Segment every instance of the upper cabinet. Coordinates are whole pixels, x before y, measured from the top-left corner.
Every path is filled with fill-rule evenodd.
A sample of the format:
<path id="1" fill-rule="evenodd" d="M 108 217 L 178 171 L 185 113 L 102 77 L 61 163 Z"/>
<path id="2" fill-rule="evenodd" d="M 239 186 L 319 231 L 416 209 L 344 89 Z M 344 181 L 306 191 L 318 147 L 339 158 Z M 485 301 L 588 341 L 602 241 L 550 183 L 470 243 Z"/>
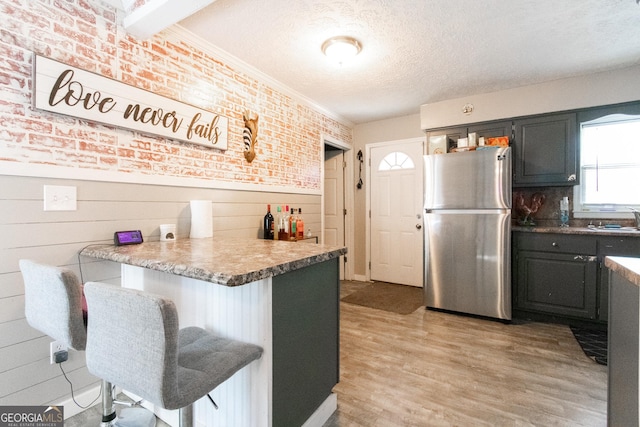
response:
<path id="1" fill-rule="evenodd" d="M 428 131 L 427 136 L 430 143 L 437 143 L 445 141 L 445 152 L 449 152 L 453 148 L 457 148 L 458 138 L 465 138 L 472 133 L 476 133 L 478 138 L 482 137 L 489 138 L 495 137 L 508 136 L 511 141 L 512 135 L 512 122 L 510 121 L 491 122 L 458 127 L 446 128 Z"/>
<path id="2" fill-rule="evenodd" d="M 457 147 L 458 139 L 467 137 L 467 126 L 462 127 L 456 127 L 440 129 L 427 132 L 428 150 L 428 154 L 440 154 L 449 152 L 453 148 Z"/>
<path id="3" fill-rule="evenodd" d="M 493 122 L 471 125 L 468 128 L 468 133 L 477 133 L 478 138 L 482 137 L 489 138 L 505 136 L 508 136 L 511 141 L 512 137 L 512 121 L 511 120 L 507 121 Z"/>
<path id="4" fill-rule="evenodd" d="M 626 103 L 509 119 L 498 121 L 464 125 L 427 131 L 429 154 L 447 152 L 457 147 L 458 139 L 466 137 L 472 133 L 485 138 L 508 136 L 513 152 L 513 187 L 549 186 L 571 186 L 579 184 L 579 162 L 580 128 L 586 123 L 596 123 L 603 118 L 618 115 L 622 118 L 640 116 L 640 101 Z"/>
<path id="5" fill-rule="evenodd" d="M 575 113 L 540 116 L 514 120 L 515 136 L 513 143 L 514 151 L 514 173 L 513 186 L 550 186 L 573 185 L 578 184 L 578 148 L 577 117 Z"/>

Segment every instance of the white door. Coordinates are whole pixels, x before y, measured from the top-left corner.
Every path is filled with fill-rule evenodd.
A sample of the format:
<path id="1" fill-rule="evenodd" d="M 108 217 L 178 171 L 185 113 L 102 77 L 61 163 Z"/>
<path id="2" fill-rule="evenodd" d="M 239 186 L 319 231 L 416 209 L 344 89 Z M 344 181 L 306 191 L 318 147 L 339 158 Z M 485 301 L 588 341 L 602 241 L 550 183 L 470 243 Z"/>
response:
<path id="1" fill-rule="evenodd" d="M 370 149 L 370 251 L 371 261 L 370 272 L 372 280 L 423 287 L 423 232 L 422 228 L 423 198 L 423 140 L 412 140 L 376 145 Z"/>
<path id="2" fill-rule="evenodd" d="M 331 245 L 344 246 L 345 242 L 344 193 L 344 151 L 340 149 L 335 149 L 329 146 L 325 145 L 324 184 L 324 243 Z M 344 280 L 344 258 L 341 256 L 340 269 L 340 280 Z"/>

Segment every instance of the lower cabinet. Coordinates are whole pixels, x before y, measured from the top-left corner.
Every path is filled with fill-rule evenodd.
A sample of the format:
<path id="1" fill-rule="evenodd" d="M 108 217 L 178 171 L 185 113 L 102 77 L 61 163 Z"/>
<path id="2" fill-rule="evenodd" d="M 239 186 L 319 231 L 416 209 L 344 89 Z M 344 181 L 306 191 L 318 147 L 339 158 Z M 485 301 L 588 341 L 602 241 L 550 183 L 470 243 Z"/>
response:
<path id="1" fill-rule="evenodd" d="M 277 426 L 302 426 L 332 393 L 332 389 L 339 382 L 339 259 L 332 259 L 327 261 L 279 275 L 273 277 L 272 297 L 273 377 L 272 392 L 273 396 L 272 421 L 270 425 Z"/>
<path id="2" fill-rule="evenodd" d="M 514 264 L 515 294 L 514 309 L 584 319 L 595 320 L 597 316 L 597 286 L 598 268 L 595 240 L 581 236 L 575 236 L 534 233 L 515 233 L 514 249 L 516 250 Z"/>
<path id="3" fill-rule="evenodd" d="M 515 317 L 531 316 L 541 320 L 568 321 L 577 320 L 605 324 L 608 318 L 609 296 L 609 276 L 603 264 L 604 256 L 640 256 L 640 237 L 616 236 L 596 234 L 590 235 L 529 232 L 514 231 L 512 245 L 513 312 Z"/>
<path id="4" fill-rule="evenodd" d="M 585 256 L 572 254 L 523 251 L 519 253 L 518 266 L 518 296 L 517 307 L 522 309 L 595 320 L 597 313 L 596 305 L 597 287 L 597 263 L 594 256 Z"/>

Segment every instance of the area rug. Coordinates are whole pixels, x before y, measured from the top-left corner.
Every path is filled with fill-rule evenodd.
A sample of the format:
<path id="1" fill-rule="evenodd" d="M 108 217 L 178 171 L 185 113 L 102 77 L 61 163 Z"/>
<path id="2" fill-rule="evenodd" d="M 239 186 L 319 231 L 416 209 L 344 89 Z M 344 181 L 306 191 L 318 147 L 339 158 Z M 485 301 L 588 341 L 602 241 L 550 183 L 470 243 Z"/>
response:
<path id="1" fill-rule="evenodd" d="M 596 362 L 602 365 L 607 365 L 608 362 L 607 357 L 607 330 L 598 330 L 582 328 L 571 326 L 570 328 L 585 354 Z"/>
<path id="2" fill-rule="evenodd" d="M 383 282 L 375 282 L 368 284 L 359 290 L 340 299 L 344 302 L 363 306 L 405 315 L 412 313 L 417 309 L 423 305 L 423 289 L 419 287 L 401 285 Z"/>

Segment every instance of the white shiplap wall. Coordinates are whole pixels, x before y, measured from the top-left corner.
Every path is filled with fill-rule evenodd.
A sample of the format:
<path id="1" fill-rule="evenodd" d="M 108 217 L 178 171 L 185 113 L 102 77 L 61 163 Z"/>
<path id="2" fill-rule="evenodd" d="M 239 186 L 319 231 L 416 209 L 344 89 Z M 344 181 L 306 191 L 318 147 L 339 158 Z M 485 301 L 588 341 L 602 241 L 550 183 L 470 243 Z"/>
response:
<path id="1" fill-rule="evenodd" d="M 24 292 L 22 278 L 18 268 L 18 259 L 27 258 L 48 264 L 68 267 L 79 273 L 77 253 L 86 245 L 112 242 L 113 231 L 127 229 L 141 229 L 146 240 L 159 240 L 159 223 L 176 223 L 178 238 L 188 238 L 190 222 L 189 201 L 195 199 L 213 200 L 213 230 L 215 236 L 258 238 L 267 204 L 287 204 L 302 209 L 306 227 L 319 235 L 321 220 L 321 198 L 317 195 L 213 189 L 139 184 L 116 183 L 0 175 L 0 325 L 0 405 L 34 405 L 62 403 L 70 398 L 70 389 L 58 366 L 49 364 L 49 343 L 51 339 L 30 327 L 24 317 Z M 43 185 L 68 185 L 77 187 L 77 211 L 43 211 Z M 85 368 L 84 353 L 71 351 L 69 360 L 63 364 L 77 394 L 96 386 L 97 381 Z M 82 258 L 84 280 L 120 283 L 120 266 L 115 263 Z M 66 415 L 73 409 L 65 407 Z"/>

